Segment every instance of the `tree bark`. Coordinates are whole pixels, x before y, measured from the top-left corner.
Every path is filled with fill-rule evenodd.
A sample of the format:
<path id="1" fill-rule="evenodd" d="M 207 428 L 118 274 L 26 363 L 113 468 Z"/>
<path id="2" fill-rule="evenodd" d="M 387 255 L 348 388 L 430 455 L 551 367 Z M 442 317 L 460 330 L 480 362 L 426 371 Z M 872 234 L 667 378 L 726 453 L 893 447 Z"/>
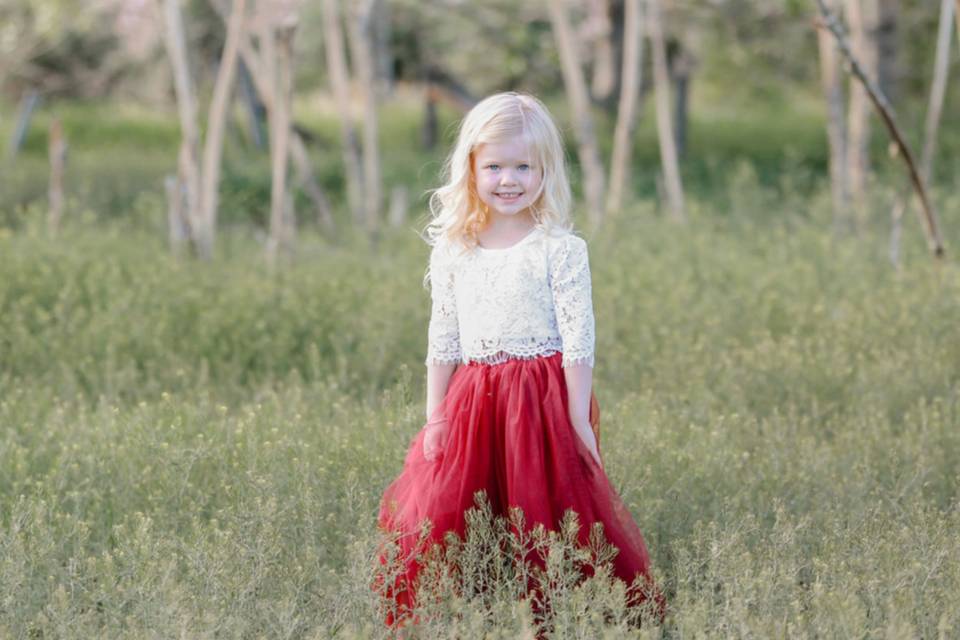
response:
<path id="1" fill-rule="evenodd" d="M 866 198 L 866 186 L 870 165 L 869 158 L 870 136 L 870 109 L 869 98 L 863 85 L 855 79 L 851 79 L 848 121 L 847 159 L 849 184 L 858 226 L 861 230 L 865 226 L 867 209 Z M 846 7 L 851 34 L 852 54 L 860 61 L 867 76 L 876 81 L 877 77 L 877 52 L 875 34 L 877 19 L 876 0 L 847 0 Z"/>
<path id="2" fill-rule="evenodd" d="M 680 174 L 671 113 L 670 84 L 665 43 L 662 28 L 660 0 L 648 0 L 647 22 L 652 51 L 657 123 L 661 159 L 667 195 L 669 214 L 672 219 L 679 222 L 686 222 L 683 190 Z"/>
<path id="3" fill-rule="evenodd" d="M 67 145 L 60 120 L 55 118 L 49 127 L 48 151 L 50 166 L 50 178 L 48 192 L 49 205 L 48 218 L 48 232 L 52 237 L 58 234 L 63 213 L 64 203 L 64 179 Z"/>
<path id="4" fill-rule="evenodd" d="M 926 185 L 931 184 L 938 131 L 946 89 L 949 64 L 950 39 L 952 35 L 954 12 L 954 0 L 941 0 L 933 77 L 924 130 L 924 144 L 921 154 L 919 173 Z M 892 221 L 889 256 L 894 266 L 899 266 L 900 242 L 902 234 L 902 216 L 910 205 L 910 192 L 897 196 L 891 215 Z"/>
<path id="5" fill-rule="evenodd" d="M 289 147 L 291 152 L 291 159 L 297 172 L 297 181 L 314 203 L 319 221 L 324 228 L 331 231 L 335 230 L 335 224 L 329 200 L 319 184 L 303 138 L 296 130 L 291 123 Z M 268 114 L 274 106 L 273 90 L 269 79 L 270 75 L 264 68 L 263 62 L 253 48 L 248 38 L 245 37 L 241 43 L 240 50 L 243 61 L 249 71 L 255 88 Z"/>
<path id="6" fill-rule="evenodd" d="M 615 128 L 611 161 L 610 185 L 607 203 L 607 213 L 614 214 L 619 211 L 624 202 L 624 193 L 629 189 L 627 178 L 630 174 L 631 158 L 634 142 L 633 137 L 637 120 L 637 112 L 641 79 L 643 44 L 641 0 L 624 0 L 624 36 L 622 74 L 617 120 Z"/>
<path id="7" fill-rule="evenodd" d="M 683 45 L 679 42 L 676 55 L 673 59 L 670 69 L 675 89 L 674 104 L 675 102 L 674 134 L 677 151 L 678 159 L 686 157 L 686 150 L 688 126 L 689 87 L 692 70 L 694 65 L 692 57 Z"/>
<path id="8" fill-rule="evenodd" d="M 181 182 L 176 175 L 167 175 L 164 180 L 164 185 L 167 201 L 167 216 L 168 234 L 171 251 L 175 256 L 179 256 L 185 243 L 189 240 L 189 230 L 184 221 L 184 194 Z"/>
<path id="9" fill-rule="evenodd" d="M 270 128 L 271 172 L 270 236 L 267 246 L 268 261 L 273 265 L 276 261 L 279 253 L 291 251 L 295 228 L 289 208 L 287 184 L 287 174 L 291 118 L 292 76 L 292 45 L 294 26 L 276 27 L 269 23 L 264 27 L 261 44 L 265 63 L 274 80 L 273 107 L 268 113 Z"/>
<path id="10" fill-rule="evenodd" d="M 950 62 L 950 43 L 953 29 L 954 7 L 955 0 L 941 0 L 941 4 L 935 58 L 933 77 L 925 124 L 924 144 L 921 156 L 920 171 L 922 177 L 929 184 L 932 178 L 933 162 L 936 149 L 937 136 L 946 92 L 948 71 Z"/>
<path id="11" fill-rule="evenodd" d="M 563 0 L 549 0 L 548 5 L 554 35 L 560 58 L 565 87 L 572 113 L 573 125 L 583 177 L 583 188 L 591 225 L 598 226 L 604 214 L 604 173 L 599 154 L 589 102 L 589 97 L 581 66 L 581 59 L 576 50 L 576 46 Z"/>
<path id="12" fill-rule="evenodd" d="M 186 205 L 186 217 L 189 221 L 191 238 L 199 256 L 206 259 L 211 257 L 212 245 L 204 238 L 196 236 L 201 226 L 200 192 L 201 188 L 199 161 L 199 139 L 198 110 L 189 70 L 182 16 L 178 0 L 163 0 L 165 45 L 172 65 L 182 138 L 178 164 L 181 178 L 184 186 Z"/>
<path id="13" fill-rule="evenodd" d="M 407 217 L 409 206 L 409 199 L 408 190 L 405 185 L 397 185 L 391 190 L 388 220 L 391 227 L 398 228 L 406 224 Z"/>
<path id="14" fill-rule="evenodd" d="M 944 248 L 939 229 L 936 215 L 924 184 L 924 181 L 917 168 L 912 153 L 895 121 L 892 108 L 886 98 L 873 79 L 869 77 L 853 53 L 840 25 L 836 18 L 825 4 L 825 0 L 816 0 L 822 16 L 822 25 L 833 33 L 841 52 L 848 62 L 852 73 L 863 85 L 886 127 L 906 165 L 910 179 L 923 206 L 923 219 L 929 248 L 936 258 L 941 258 L 944 254 Z"/>
<path id="15" fill-rule="evenodd" d="M 349 74 L 345 58 L 343 36 L 337 0 L 323 0 L 323 24 L 327 71 L 339 115 L 341 142 L 346 183 L 347 201 L 354 223 L 358 227 L 363 224 L 364 211 L 362 171 L 359 146 L 350 104 L 350 95 Z"/>
<path id="16" fill-rule="evenodd" d="M 960 39 L 960 0 L 956 0 L 956 4 L 954 12 L 954 16 L 956 21 L 956 26 L 958 35 L 958 39 Z"/>
<path id="17" fill-rule="evenodd" d="M 374 65 L 373 40 L 371 31 L 374 12 L 377 6 L 377 0 L 364 0 L 354 5 L 352 14 L 347 16 L 348 30 L 348 40 L 354 64 L 363 106 L 364 122 L 362 140 L 363 182 L 363 194 L 365 225 L 371 236 L 377 232 L 380 224 L 381 205 L 383 199 L 379 147 L 378 91 Z"/>
<path id="18" fill-rule="evenodd" d="M 591 93 L 594 99 L 603 102 L 610 99 L 615 85 L 615 70 L 614 49 L 612 41 L 612 26 L 609 14 L 610 6 L 610 0 L 589 0 L 588 5 L 589 19 L 591 26 L 592 69 L 591 86 Z"/>
<path id="19" fill-rule="evenodd" d="M 202 225 L 198 231 L 204 243 L 212 249 L 216 226 L 220 178 L 222 163 L 223 141 L 229 104 L 237 69 L 239 46 L 243 33 L 246 14 L 245 0 L 233 0 L 233 5 L 228 22 L 226 38 L 215 83 L 208 115 L 207 129 L 202 157 L 201 208 Z"/>
<path id="20" fill-rule="evenodd" d="M 957 38 L 960 38 L 960 0 L 957 0 L 957 6 L 953 8 L 953 16 L 957 23 Z"/>
<path id="21" fill-rule="evenodd" d="M 846 217 L 849 205 L 849 186 L 847 176 L 846 153 L 846 133 L 844 123 L 844 96 L 836 45 L 830 33 L 822 29 L 817 29 L 817 35 L 821 72 L 821 81 L 827 108 L 827 133 L 829 152 L 829 166 L 834 227 L 839 230 Z M 831 9 L 836 9 L 836 1 L 831 0 Z"/>

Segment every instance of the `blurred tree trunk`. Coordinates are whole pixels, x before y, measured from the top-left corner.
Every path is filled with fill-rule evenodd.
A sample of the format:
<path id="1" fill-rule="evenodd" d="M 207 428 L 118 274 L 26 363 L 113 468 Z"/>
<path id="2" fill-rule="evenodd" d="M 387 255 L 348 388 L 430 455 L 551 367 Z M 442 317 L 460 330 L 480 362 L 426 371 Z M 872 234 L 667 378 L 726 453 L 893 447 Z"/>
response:
<path id="1" fill-rule="evenodd" d="M 339 116 L 341 139 L 346 187 L 347 202 L 354 223 L 357 228 L 361 227 L 364 221 L 364 208 L 362 174 L 359 144 L 353 122 L 353 116 L 350 104 L 350 90 L 349 73 L 345 57 L 343 35 L 338 5 L 338 0 L 323 0 L 323 24 L 327 71 Z"/>
<path id="2" fill-rule="evenodd" d="M 862 84 L 894 143 L 898 154 L 904 161 L 912 184 L 922 205 L 922 213 L 921 220 L 924 224 L 929 249 L 936 258 L 942 258 L 945 252 L 934 207 L 912 153 L 894 118 L 892 108 L 876 82 L 859 62 L 850 45 L 836 16 L 826 7 L 826 0 L 817 0 L 822 19 L 822 26 L 831 31 L 841 52 L 848 63 L 851 74 Z"/>
<path id="3" fill-rule="evenodd" d="M 870 106 L 865 87 L 855 79 L 851 79 L 849 109 L 848 114 L 847 169 L 850 188 L 858 228 L 862 230 L 866 223 L 867 210 L 866 195 L 867 180 L 870 168 L 869 150 L 870 144 Z M 877 21 L 877 0 L 847 0 L 846 7 L 851 36 L 852 53 L 862 65 L 864 72 L 875 82 L 878 76 L 877 71 L 878 56 L 875 37 Z"/>
<path id="4" fill-rule="evenodd" d="M 303 190 L 313 203 L 317 217 L 317 225 L 329 232 L 334 232 L 336 227 L 330 202 L 320 185 L 314 172 L 307 148 L 302 138 L 297 132 L 295 126 L 291 123 L 289 135 L 290 156 L 297 173 L 297 185 Z"/>
<path id="5" fill-rule="evenodd" d="M 641 0 L 625 0 L 624 13 L 624 33 L 622 71 L 617 121 L 615 127 L 611 162 L 610 185 L 607 203 L 607 213 L 616 214 L 623 205 L 624 195 L 628 188 L 628 177 L 631 173 L 631 158 L 634 142 L 633 138 L 636 125 L 643 56 L 643 20 Z"/>
<path id="6" fill-rule="evenodd" d="M 48 153 L 50 165 L 50 178 L 48 192 L 49 205 L 48 216 L 48 232 L 52 237 L 58 234 L 63 213 L 64 203 L 64 179 L 67 145 L 60 119 L 54 119 L 49 127 L 48 146 Z"/>
<path id="7" fill-rule="evenodd" d="M 834 228 L 840 230 L 847 215 L 849 203 L 849 186 L 847 176 L 846 153 L 846 133 L 844 123 L 844 98 L 837 47 L 831 34 L 826 29 L 818 29 L 817 34 L 821 72 L 821 80 L 827 108 L 827 134 L 829 150 L 829 162 Z M 830 9 L 836 11 L 838 7 L 835 0 L 826 0 L 831 4 Z"/>
<path id="8" fill-rule="evenodd" d="M 675 137 L 678 159 L 685 158 L 688 127 L 689 84 L 694 64 L 693 57 L 682 42 L 678 40 L 675 54 L 670 65 L 671 76 L 675 87 L 675 94 L 674 98 L 675 110 L 674 124 L 675 130 Z"/>
<path id="9" fill-rule="evenodd" d="M 261 123 L 265 108 L 259 99 L 251 77 L 251 72 L 245 63 L 241 61 L 238 71 L 238 76 L 240 91 L 240 97 L 245 115 L 246 113 L 248 134 L 249 139 L 257 149 L 264 149 L 264 135 Z"/>
<path id="10" fill-rule="evenodd" d="M 958 35 L 958 39 L 960 39 L 960 0 L 956 0 L 956 6 L 954 12 L 956 22 L 956 26 Z"/>
<path id="11" fill-rule="evenodd" d="M 200 237 L 205 238 L 212 245 L 216 227 L 224 133 L 227 119 L 227 114 L 238 64 L 239 44 L 243 34 L 246 15 L 245 0 L 234 0 L 227 27 L 227 34 L 210 104 L 201 166 L 200 217 L 201 222 Z"/>
<path id="12" fill-rule="evenodd" d="M 347 18 L 348 30 L 348 42 L 363 108 L 364 122 L 362 142 L 364 214 L 367 231 L 372 235 L 378 231 L 380 224 L 380 211 L 383 198 L 379 148 L 378 90 L 374 64 L 375 56 L 373 35 L 372 31 L 375 13 L 380 7 L 380 0 L 363 0 L 351 5 L 352 9 Z"/>
<path id="13" fill-rule="evenodd" d="M 184 218 L 184 188 L 177 175 L 167 175 L 164 184 L 168 208 L 167 215 L 168 233 L 171 251 L 175 256 L 179 256 L 185 243 L 189 241 L 189 228 Z"/>
<path id="14" fill-rule="evenodd" d="M 661 161 L 667 195 L 669 215 L 673 220 L 681 222 L 686 221 L 683 190 L 680 175 L 677 150 L 675 144 L 674 129 L 671 116 L 670 85 L 666 48 L 662 28 L 660 0 L 648 0 L 647 23 L 652 52 L 657 124 Z"/>
<path id="15" fill-rule="evenodd" d="M 391 20 L 390 3 L 385 0 L 376 0 L 371 16 L 370 37 L 372 56 L 375 62 L 373 75 L 378 83 L 378 96 L 390 95 L 393 89 L 394 74 L 390 43 L 391 35 Z"/>
<path id="16" fill-rule="evenodd" d="M 954 3 L 958 0 L 941 0 L 933 76 L 924 129 L 924 144 L 921 154 L 919 173 L 922 179 L 927 185 L 931 184 L 938 131 L 946 90 L 949 65 L 950 42 L 952 35 L 955 10 Z M 900 242 L 902 234 L 902 217 L 909 206 L 911 193 L 909 191 L 897 197 L 892 212 L 892 224 L 889 253 L 890 260 L 895 266 L 899 266 Z"/>
<path id="17" fill-rule="evenodd" d="M 287 174 L 291 123 L 293 38 L 296 24 L 292 22 L 278 24 L 268 20 L 264 22 L 260 39 L 261 50 L 268 74 L 273 80 L 273 107 L 268 113 L 271 159 L 271 187 L 270 234 L 267 246 L 267 255 L 269 264 L 275 264 L 280 252 L 288 253 L 292 250 L 295 234 L 295 215 L 292 210 L 292 202 L 287 185 Z"/>
<path id="18" fill-rule="evenodd" d="M 900 0 L 879 0 L 876 38 L 878 58 L 878 82 L 884 93 L 893 104 L 897 104 L 899 92 L 899 83 L 902 73 L 898 58 L 900 49 L 898 28 L 901 18 Z"/>
<path id="19" fill-rule="evenodd" d="M 597 226 L 602 220 L 604 212 L 604 172 L 600 159 L 589 102 L 589 97 L 581 66 L 581 59 L 577 52 L 565 5 L 562 0 L 549 0 L 548 5 L 554 35 L 559 54 L 567 97 L 571 108 L 574 134 L 577 141 L 579 158 L 583 175 L 583 188 L 591 224 Z"/>
<path id="20" fill-rule="evenodd" d="M 612 39 L 613 30 L 610 18 L 610 0 L 587 0 L 589 41 L 592 51 L 592 63 L 591 94 L 596 101 L 604 102 L 611 98 L 615 85 L 615 68 L 614 49 Z"/>
<path id="21" fill-rule="evenodd" d="M 201 187 L 199 163 L 199 139 L 198 110 L 189 70 L 182 16 L 180 9 L 179 0 L 163 0 L 165 27 L 164 32 L 166 49 L 172 66 L 182 138 L 178 163 L 179 176 L 185 193 L 186 217 L 189 223 L 191 239 L 199 255 L 204 258 L 211 258 L 213 238 L 200 237 L 200 191 Z"/>
<path id="22" fill-rule="evenodd" d="M 222 160 L 222 148 L 228 108 L 237 66 L 238 52 L 245 21 L 245 0 L 234 0 L 227 24 L 227 35 L 219 66 L 207 119 L 207 133 L 200 165 L 200 136 L 198 120 L 198 107 L 190 74 L 182 16 L 178 0 L 163 0 L 165 27 L 164 31 L 166 47 L 173 69 L 182 137 L 178 163 L 180 180 L 185 193 L 186 211 L 184 218 L 188 221 L 190 238 L 198 256 L 205 259 L 212 257 L 215 237 L 219 183 Z"/>
<path id="23" fill-rule="evenodd" d="M 437 111 L 437 105 L 436 90 L 431 79 L 428 78 L 425 82 L 424 87 L 424 113 L 421 131 L 421 144 L 422 148 L 429 151 L 435 149 L 439 136 L 438 130 L 439 126 Z"/>
<path id="24" fill-rule="evenodd" d="M 297 181 L 312 201 L 316 210 L 318 223 L 330 232 L 336 229 L 329 200 L 318 182 L 304 141 L 291 120 L 289 136 L 289 146 L 292 160 L 297 173 Z M 274 103 L 272 84 L 269 74 L 261 57 L 255 50 L 247 34 L 243 34 L 239 43 L 240 56 L 265 110 L 269 113 Z M 226 14 L 221 2 L 215 2 L 214 6 L 223 19 Z"/>
<path id="25" fill-rule="evenodd" d="M 12 160 L 16 157 L 25 139 L 33 115 L 37 107 L 41 103 L 40 93 L 35 89 L 30 89 L 22 97 L 17 111 L 16 124 L 11 134 L 8 146 L 8 158 Z"/>
<path id="26" fill-rule="evenodd" d="M 924 144 L 921 157 L 920 169 L 921 175 L 928 185 L 932 177 L 934 156 L 936 152 L 937 137 L 946 91 L 948 74 L 950 62 L 950 45 L 952 34 L 956 0 L 941 0 L 939 23 L 933 77 L 925 124 Z"/>
<path id="27" fill-rule="evenodd" d="M 391 227 L 395 228 L 399 228 L 406 224 L 407 216 L 409 208 L 409 199 L 408 190 L 405 185 L 396 185 L 391 191 L 388 213 L 388 221 Z"/>

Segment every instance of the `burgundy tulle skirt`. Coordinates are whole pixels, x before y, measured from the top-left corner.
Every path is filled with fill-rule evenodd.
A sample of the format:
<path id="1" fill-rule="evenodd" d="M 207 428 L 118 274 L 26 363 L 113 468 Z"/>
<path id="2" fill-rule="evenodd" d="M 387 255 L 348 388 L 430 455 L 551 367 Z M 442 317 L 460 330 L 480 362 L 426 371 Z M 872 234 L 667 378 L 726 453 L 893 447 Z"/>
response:
<path id="1" fill-rule="evenodd" d="M 432 522 L 428 542 L 441 542 L 447 531 L 464 536 L 466 511 L 475 506 L 475 492 L 484 491 L 494 515 L 506 516 L 511 507 L 521 507 L 526 528 L 540 524 L 555 531 L 568 508 L 579 514 L 581 544 L 586 544 L 592 523 L 602 522 L 605 539 L 619 550 L 612 563 L 615 576 L 631 585 L 644 584 L 643 592 L 634 592 L 633 601 L 638 603 L 654 593 L 662 616 L 664 602 L 650 580 L 650 560 L 641 532 L 605 474 L 576 433 L 569 418 L 561 353 L 530 359 L 512 359 L 500 364 L 471 363 L 459 366 L 452 377 L 442 406 L 438 410 L 445 414 L 450 428 L 440 453 L 432 462 L 424 459 L 422 430 L 412 439 L 401 474 L 384 491 L 378 520 L 382 529 L 393 534 L 408 565 L 389 591 L 400 612 L 411 610 L 415 604 L 418 563 L 414 558 L 423 520 Z M 594 399 L 591 418 L 595 429 L 598 412 Z"/>

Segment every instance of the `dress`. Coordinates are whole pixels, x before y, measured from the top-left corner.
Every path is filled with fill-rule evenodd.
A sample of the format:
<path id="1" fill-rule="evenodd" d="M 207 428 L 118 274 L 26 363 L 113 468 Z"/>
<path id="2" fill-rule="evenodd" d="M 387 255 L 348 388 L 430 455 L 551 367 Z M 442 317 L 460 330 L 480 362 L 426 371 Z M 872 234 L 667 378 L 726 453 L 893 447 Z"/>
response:
<path id="1" fill-rule="evenodd" d="M 400 475 L 385 489 L 378 518 L 381 528 L 396 535 L 408 563 L 405 571 L 387 591 L 403 610 L 415 604 L 418 564 L 412 556 L 422 520 L 432 522 L 429 542 L 440 542 L 448 530 L 464 535 L 466 510 L 474 506 L 474 493 L 483 489 L 495 515 L 505 515 L 510 507 L 521 507 L 527 527 L 539 524 L 555 531 L 567 508 L 578 512 L 581 543 L 586 543 L 592 522 L 602 522 L 606 539 L 619 549 L 613 563 L 614 575 L 630 584 L 639 576 L 646 580 L 643 593 L 634 594 L 634 601 L 642 601 L 651 590 L 649 556 L 640 531 L 607 478 L 573 428 L 569 418 L 563 366 L 594 363 L 595 337 L 587 243 L 568 231 L 549 231 L 539 227 L 508 249 L 468 249 L 442 241 L 434 246 L 429 263 L 432 305 L 426 363 L 459 363 L 437 412 L 447 418 L 449 430 L 441 452 L 432 462 L 423 457 L 423 429 L 413 438 Z"/>

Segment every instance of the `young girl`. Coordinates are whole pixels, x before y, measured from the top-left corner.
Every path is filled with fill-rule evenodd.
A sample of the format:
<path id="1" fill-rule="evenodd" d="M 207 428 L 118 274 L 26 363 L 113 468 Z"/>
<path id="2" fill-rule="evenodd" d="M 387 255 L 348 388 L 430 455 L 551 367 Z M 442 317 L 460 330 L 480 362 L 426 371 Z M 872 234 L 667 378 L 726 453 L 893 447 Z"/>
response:
<path id="1" fill-rule="evenodd" d="M 487 98 L 474 107 L 465 118 L 446 168 L 449 182 L 435 191 L 430 205 L 434 216 L 427 230 L 433 245 L 429 266 L 432 306 L 428 335 L 426 424 L 412 442 L 401 475 L 385 490 L 378 519 L 382 528 L 398 534 L 402 552 L 411 558 L 423 519 L 432 522 L 430 541 L 440 542 L 447 531 L 465 534 L 465 511 L 474 506 L 474 493 L 483 490 L 495 514 L 505 516 L 511 507 L 521 507 L 526 524 L 556 530 L 566 509 L 579 514 L 581 542 L 586 542 L 592 523 L 601 521 L 606 539 L 618 549 L 613 572 L 625 582 L 645 585 L 632 601 L 642 600 L 649 587 L 649 558 L 641 533 L 604 473 L 591 420 L 594 323 L 586 242 L 571 232 L 571 197 L 560 134 L 543 104 L 532 96 L 505 92 Z M 403 613 L 414 606 L 418 563 L 410 558 L 399 585 L 390 591 Z"/>

